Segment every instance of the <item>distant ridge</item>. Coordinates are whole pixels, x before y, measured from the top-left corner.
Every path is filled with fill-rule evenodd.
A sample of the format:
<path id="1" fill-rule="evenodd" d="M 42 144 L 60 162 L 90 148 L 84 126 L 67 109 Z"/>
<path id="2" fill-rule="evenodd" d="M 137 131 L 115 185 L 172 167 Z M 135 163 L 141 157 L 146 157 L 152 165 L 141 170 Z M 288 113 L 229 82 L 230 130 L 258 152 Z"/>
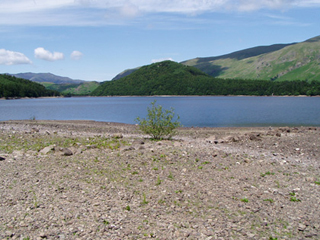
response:
<path id="1" fill-rule="evenodd" d="M 56 84 L 79 84 L 84 82 L 86 81 L 80 80 L 76 80 L 66 77 L 58 76 L 51 73 L 35 73 L 27 72 L 27 73 L 9 74 L 16 77 L 26 79 L 35 82 L 41 83 L 46 82 L 48 82 Z"/>
<path id="2" fill-rule="evenodd" d="M 64 95 L 78 95 L 76 96 L 90 95 L 92 91 L 96 89 L 100 84 L 99 82 L 93 81 L 76 80 L 66 77 L 58 76 L 51 73 L 36 73 L 26 72 L 28 73 L 10 74 L 10 75 L 15 77 L 24 79 L 39 83 L 46 87 L 47 89 L 57 91 Z"/>

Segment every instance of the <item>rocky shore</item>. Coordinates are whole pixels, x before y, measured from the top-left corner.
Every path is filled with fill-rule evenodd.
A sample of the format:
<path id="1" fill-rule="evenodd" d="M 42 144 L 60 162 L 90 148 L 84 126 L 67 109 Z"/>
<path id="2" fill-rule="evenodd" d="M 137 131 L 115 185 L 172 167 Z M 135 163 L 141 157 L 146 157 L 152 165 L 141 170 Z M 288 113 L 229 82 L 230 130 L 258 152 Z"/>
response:
<path id="1" fill-rule="evenodd" d="M 180 128 L 173 140 L 153 141 L 138 132 L 137 126 L 115 123 L 105 123 L 89 121 L 31 121 L 0 121 L 0 239 L 194 239 L 320 239 L 320 128 L 311 127 L 233 128 Z"/>

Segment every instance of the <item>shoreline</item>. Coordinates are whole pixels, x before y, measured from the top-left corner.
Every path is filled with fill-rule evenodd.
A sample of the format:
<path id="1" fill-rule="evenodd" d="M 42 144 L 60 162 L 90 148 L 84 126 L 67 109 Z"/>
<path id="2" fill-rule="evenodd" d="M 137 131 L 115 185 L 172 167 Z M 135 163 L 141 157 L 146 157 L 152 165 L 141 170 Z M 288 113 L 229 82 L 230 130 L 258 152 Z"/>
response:
<path id="1" fill-rule="evenodd" d="M 25 119 L 13 120 L 0 120 L 0 124 L 5 124 L 16 123 L 18 124 L 23 123 L 36 125 L 39 124 L 52 124 L 57 123 L 64 124 L 87 124 L 91 125 L 94 124 L 114 126 L 129 126 L 136 127 L 139 125 L 136 123 L 110 122 L 108 121 L 84 120 L 78 119 L 79 120 L 72 119 L 64 120 L 60 120 L 54 119 L 56 120 L 40 119 Z M 320 127 L 320 124 L 314 125 L 305 125 L 301 124 L 297 125 L 289 124 L 267 124 L 263 125 L 254 125 L 232 126 L 181 126 L 176 129 L 180 129 L 208 129 L 258 129 L 281 128 L 297 128 L 301 127 L 308 128 L 315 128 Z"/>
<path id="2" fill-rule="evenodd" d="M 0 100 L 14 100 L 33 99 L 40 99 L 69 98 L 90 98 L 103 97 L 107 98 L 120 97 L 145 97 L 149 98 L 156 97 L 164 97 L 162 98 L 171 97 L 299 97 L 297 98 L 306 97 L 320 97 L 320 95 L 313 96 L 303 95 L 297 95 L 299 96 L 291 95 L 282 95 L 284 96 L 278 95 L 265 95 L 261 96 L 251 95 L 152 95 L 148 96 L 142 95 L 123 95 L 119 96 L 73 96 L 67 97 L 63 96 L 37 97 L 38 98 L 33 97 L 29 98 L 29 97 L 18 98 L 20 97 L 5 99 L 7 98 L 0 98 Z"/>

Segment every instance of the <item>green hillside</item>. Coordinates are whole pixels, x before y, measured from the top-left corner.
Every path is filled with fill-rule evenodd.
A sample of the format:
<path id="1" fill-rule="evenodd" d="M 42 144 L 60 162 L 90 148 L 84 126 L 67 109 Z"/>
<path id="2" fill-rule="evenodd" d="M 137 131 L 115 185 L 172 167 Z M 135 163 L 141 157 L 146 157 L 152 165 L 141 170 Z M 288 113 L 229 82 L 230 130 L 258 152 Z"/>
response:
<path id="1" fill-rule="evenodd" d="M 27 80 L 4 74 L 0 74 L 0 98 L 9 98 L 30 97 L 34 97 L 55 96 L 59 96 L 60 94 L 59 92 L 51 90 L 46 89 L 43 85 Z"/>
<path id="2" fill-rule="evenodd" d="M 65 84 L 56 84 L 48 82 L 42 82 L 41 84 L 45 86 L 48 89 L 59 91 L 61 94 L 66 95 L 74 95 L 81 96 L 90 95 L 100 84 L 97 82 L 93 81 L 87 82 L 85 82 L 77 84 L 73 83 Z"/>
<path id="3" fill-rule="evenodd" d="M 270 46 L 253 48 L 218 57 L 206 58 L 197 58 L 182 62 L 184 65 L 193 66 L 212 76 L 223 78 L 253 79 L 268 80 L 277 80 L 281 81 L 286 80 L 306 80 L 311 81 L 313 80 L 320 81 L 320 36 L 319 36 L 300 43 L 284 45 L 274 45 Z"/>
<path id="4" fill-rule="evenodd" d="M 196 68 L 170 61 L 163 61 L 165 62 L 155 63 L 150 65 L 144 66 L 127 76 L 116 80 L 105 82 L 92 92 L 92 95 L 97 96 L 138 95 L 142 96 L 149 95 L 259 95 L 316 95 L 320 94 L 320 82 L 295 81 L 285 82 L 258 80 L 230 79 L 220 79 L 212 77 L 202 72 Z"/>

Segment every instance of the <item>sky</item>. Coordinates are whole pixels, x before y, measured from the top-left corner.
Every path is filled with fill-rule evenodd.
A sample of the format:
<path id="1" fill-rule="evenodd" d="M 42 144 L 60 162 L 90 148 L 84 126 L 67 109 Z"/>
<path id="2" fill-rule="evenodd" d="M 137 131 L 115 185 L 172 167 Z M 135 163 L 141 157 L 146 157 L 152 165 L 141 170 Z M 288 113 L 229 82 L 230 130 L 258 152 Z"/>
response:
<path id="1" fill-rule="evenodd" d="M 0 73 L 21 73 L 25 72 L 44 73 L 50 72 L 56 75 L 77 79 L 95 81 L 103 81 L 110 80 L 123 70 L 145 65 L 164 60 L 172 60 L 178 62 L 198 57 L 208 57 L 217 56 L 252 47 L 282 43 L 300 42 L 320 35 L 320 0 L 0 0 Z"/>

